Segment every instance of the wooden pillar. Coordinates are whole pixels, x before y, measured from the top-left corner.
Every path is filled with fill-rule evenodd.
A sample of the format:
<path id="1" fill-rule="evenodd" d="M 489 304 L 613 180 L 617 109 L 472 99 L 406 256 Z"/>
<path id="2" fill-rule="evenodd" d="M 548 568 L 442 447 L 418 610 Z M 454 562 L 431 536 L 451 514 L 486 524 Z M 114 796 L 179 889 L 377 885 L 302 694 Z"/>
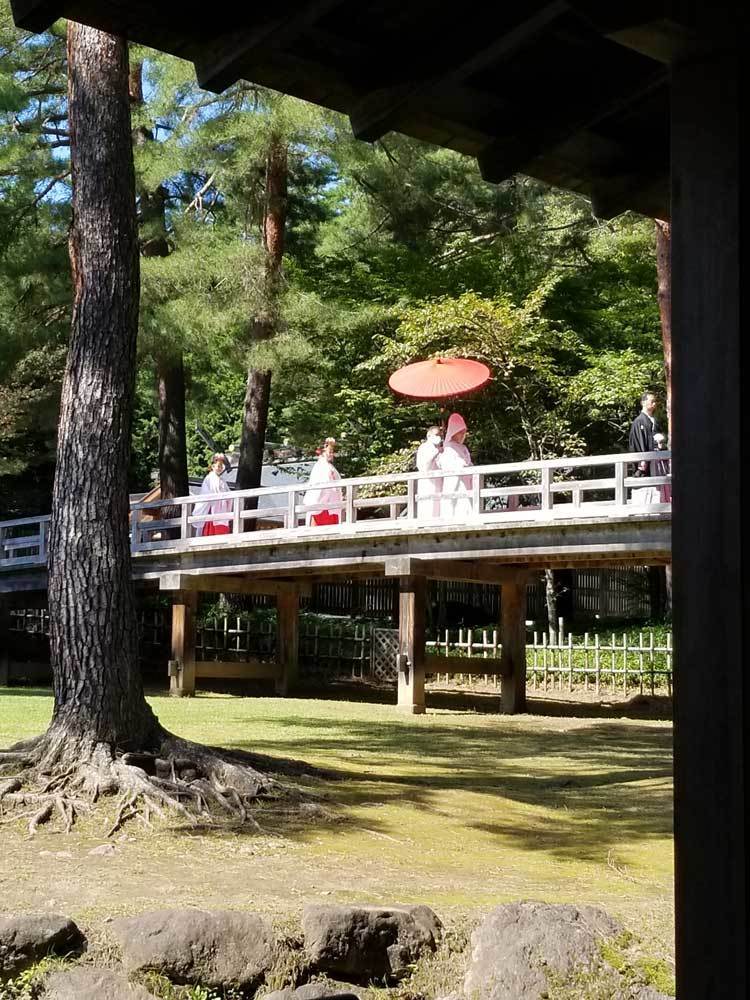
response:
<path id="1" fill-rule="evenodd" d="M 501 585 L 501 661 L 500 665 L 501 679 L 501 704 L 504 713 L 510 714 L 526 712 L 526 598 L 527 584 L 523 577 L 519 582 L 505 583 Z"/>
<path id="2" fill-rule="evenodd" d="M 299 668 L 299 594 L 296 590 L 277 595 L 277 660 L 280 670 L 280 675 L 276 682 L 276 693 L 286 697 L 298 682 Z"/>
<path id="3" fill-rule="evenodd" d="M 170 694 L 177 697 L 194 696 L 196 680 L 195 675 L 195 643 L 196 617 L 198 593 L 194 591 L 176 591 L 173 596 L 172 617 L 172 648 L 170 664 Z"/>
<path id="4" fill-rule="evenodd" d="M 399 578 L 399 635 L 398 708 L 412 714 L 425 714 L 425 627 L 426 605 L 426 577 L 410 577 Z"/>
<path id="5" fill-rule="evenodd" d="M 683 1000 L 747 995 L 747 895 L 746 821 L 749 714 L 747 623 L 750 619 L 750 490 L 746 476 L 750 461 L 750 354 L 748 334 L 740 324 L 739 60 L 735 51 L 694 54 L 672 66 L 672 181 L 673 473 L 673 611 L 675 654 L 674 725 L 676 950 L 677 995 Z M 727 43 L 741 39 L 739 6 L 721 1 L 698 5 L 709 32 L 725 22 Z"/>
<path id="6" fill-rule="evenodd" d="M 9 606 L 7 597 L 0 596 L 0 686 L 7 686 L 9 682 L 10 660 L 9 646 L 10 642 L 10 621 Z"/>

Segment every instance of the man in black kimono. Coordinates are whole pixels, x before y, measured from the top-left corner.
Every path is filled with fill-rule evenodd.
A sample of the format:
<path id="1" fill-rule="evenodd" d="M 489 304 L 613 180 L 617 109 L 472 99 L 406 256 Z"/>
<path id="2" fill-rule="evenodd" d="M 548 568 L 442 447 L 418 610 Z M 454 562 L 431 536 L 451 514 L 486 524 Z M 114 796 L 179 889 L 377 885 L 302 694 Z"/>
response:
<path id="1" fill-rule="evenodd" d="M 659 425 L 654 416 L 657 405 L 657 399 L 654 393 L 647 391 L 641 397 L 642 410 L 634 420 L 631 425 L 629 437 L 629 452 L 648 452 L 655 451 L 654 434 L 660 430 Z M 637 466 L 635 476 L 645 477 L 651 475 L 650 463 L 642 460 Z"/>

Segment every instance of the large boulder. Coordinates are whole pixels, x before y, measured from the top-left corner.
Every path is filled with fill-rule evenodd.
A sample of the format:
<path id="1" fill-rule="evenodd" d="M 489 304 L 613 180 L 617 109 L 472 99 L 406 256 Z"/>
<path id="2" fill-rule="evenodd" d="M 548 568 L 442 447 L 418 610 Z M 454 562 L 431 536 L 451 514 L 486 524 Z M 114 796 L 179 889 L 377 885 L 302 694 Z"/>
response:
<path id="1" fill-rule="evenodd" d="M 356 906 L 312 904 L 304 907 L 302 921 L 305 950 L 312 967 L 318 970 L 358 981 L 402 978 L 426 950 L 435 951 L 443 926 L 432 910 L 425 906 L 400 906 L 381 907 L 366 905 Z"/>
<path id="2" fill-rule="evenodd" d="M 325 1000 L 330 997 L 348 997 L 354 1000 L 360 1000 L 359 994 L 355 993 L 349 984 L 326 981 L 308 983 L 296 988 L 289 987 L 264 995 L 263 1000 Z"/>
<path id="3" fill-rule="evenodd" d="M 71 919 L 61 914 L 26 914 L 0 915 L 0 979 L 13 977 L 46 956 L 51 955 L 63 956 L 79 952 L 85 945 L 84 936 Z"/>
<path id="4" fill-rule="evenodd" d="M 46 1000 L 155 1000 L 154 995 L 150 993 L 142 986 L 129 983 L 125 975 L 109 970 L 103 970 L 88 966 L 82 966 L 71 969 L 55 972 L 47 978 L 43 995 Z"/>
<path id="5" fill-rule="evenodd" d="M 518 902 L 499 906 L 488 915 L 471 936 L 472 949 L 469 966 L 464 983 L 464 994 L 477 1000 L 538 1000 L 546 996 L 549 984 L 548 973 L 561 980 L 573 975 L 592 971 L 601 961 L 601 942 L 617 935 L 622 928 L 603 910 L 592 906 L 556 905 L 533 902 Z"/>
<path id="6" fill-rule="evenodd" d="M 124 967 L 130 972 L 154 970 L 178 984 L 198 984 L 208 987 L 234 987 L 246 990 L 256 989 L 273 966 L 276 956 L 276 939 L 270 924 L 258 914 L 227 911 L 211 912 L 194 909 L 157 911 L 112 921 L 111 928 L 121 947 Z"/>

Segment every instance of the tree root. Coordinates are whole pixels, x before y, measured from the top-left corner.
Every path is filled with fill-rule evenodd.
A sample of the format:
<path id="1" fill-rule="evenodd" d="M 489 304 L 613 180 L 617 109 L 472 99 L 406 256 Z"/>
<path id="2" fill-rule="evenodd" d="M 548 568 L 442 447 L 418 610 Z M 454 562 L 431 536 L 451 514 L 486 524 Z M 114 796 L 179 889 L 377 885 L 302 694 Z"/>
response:
<path id="1" fill-rule="evenodd" d="M 91 812 L 104 797 L 116 799 L 114 818 L 108 816 L 106 837 L 111 837 L 134 819 L 150 829 L 154 815 L 165 822 L 171 814 L 190 824 L 230 822 L 261 830 L 251 811 L 260 798 L 284 793 L 281 786 L 273 779 L 255 769 L 253 756 L 194 744 L 160 730 L 153 750 L 124 752 L 107 744 L 69 736 L 51 729 L 44 736 L 0 753 L 0 790 L 0 825 L 23 818 L 28 821 L 28 834 L 33 837 L 41 826 L 55 821 L 69 834 L 79 816 Z"/>

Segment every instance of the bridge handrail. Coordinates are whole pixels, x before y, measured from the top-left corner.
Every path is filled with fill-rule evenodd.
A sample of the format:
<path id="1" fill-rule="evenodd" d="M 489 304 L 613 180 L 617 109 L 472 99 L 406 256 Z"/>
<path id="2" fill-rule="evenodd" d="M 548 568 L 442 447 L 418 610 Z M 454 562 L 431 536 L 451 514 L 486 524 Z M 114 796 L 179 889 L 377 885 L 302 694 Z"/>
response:
<path id="1" fill-rule="evenodd" d="M 472 474 L 485 475 L 496 475 L 518 473 L 548 469 L 568 469 L 621 464 L 636 464 L 641 461 L 670 461 L 671 451 L 661 451 L 625 454 L 621 453 L 600 456 L 579 456 L 556 459 L 532 460 L 521 463 L 500 463 L 469 467 L 461 473 L 462 477 Z M 441 479 L 451 475 L 441 470 L 430 473 L 423 473 L 416 471 L 369 476 L 341 478 L 331 485 L 338 487 L 382 485 L 428 479 Z M 131 502 L 131 509 L 145 510 L 167 506 L 176 506 L 184 502 L 196 503 L 214 499 L 228 498 L 225 493 L 210 494 L 195 494 L 162 500 Z M 231 498 L 241 498 L 246 499 L 291 492 L 303 492 L 311 488 L 307 483 L 293 483 L 267 487 L 260 487 L 231 491 Z"/>
<path id="2" fill-rule="evenodd" d="M 361 513 L 387 507 L 389 519 L 413 525 L 415 519 L 436 520 L 443 524 L 481 521 L 488 515 L 498 515 L 497 501 L 505 499 L 512 517 L 514 498 L 535 496 L 539 501 L 531 508 L 549 512 L 556 508 L 616 508 L 618 513 L 644 513 L 654 502 L 628 505 L 628 490 L 670 485 L 671 475 L 641 478 L 628 475 L 628 466 L 644 461 L 670 462 L 671 451 L 567 457 L 467 467 L 456 473 L 441 470 L 431 473 L 410 472 L 345 478 L 324 485 L 342 490 L 340 503 L 299 503 L 302 494 L 322 487 L 301 482 L 212 494 L 192 494 L 188 496 L 130 503 L 132 552 L 146 552 L 176 545 L 183 547 L 203 544 L 208 536 L 215 544 L 230 543 L 249 520 L 278 519 L 287 533 L 300 530 L 299 517 L 327 510 L 336 514 L 346 527 L 357 522 Z M 46 564 L 49 515 L 0 522 L 0 569 Z M 426 496 L 418 494 L 417 482 L 452 479 L 461 482 L 461 512 L 442 512 L 441 501 L 448 499 L 448 507 L 458 496 L 437 491 Z M 594 479 L 578 478 L 554 479 L 556 473 L 613 465 L 614 476 Z M 539 473 L 539 481 L 506 486 L 486 485 L 487 479 L 499 476 L 522 476 L 528 473 Z M 194 529 L 208 522 L 230 524 L 229 535 L 193 536 Z M 357 496 L 361 489 L 398 484 L 407 491 L 384 496 Z M 232 507 L 223 513 L 195 514 L 196 505 L 222 500 Z M 245 509 L 245 501 L 276 495 L 281 501 L 270 508 Z M 614 498 L 583 502 L 582 495 L 593 492 L 614 492 Z M 180 516 L 148 519 L 149 512 L 172 508 Z M 38 525 L 36 534 L 16 536 L 14 529 Z M 559 502 L 560 494 L 571 494 L 569 502 Z M 435 503 L 441 508 L 439 514 L 434 513 Z M 432 507 L 432 513 L 424 513 L 425 507 Z"/>

